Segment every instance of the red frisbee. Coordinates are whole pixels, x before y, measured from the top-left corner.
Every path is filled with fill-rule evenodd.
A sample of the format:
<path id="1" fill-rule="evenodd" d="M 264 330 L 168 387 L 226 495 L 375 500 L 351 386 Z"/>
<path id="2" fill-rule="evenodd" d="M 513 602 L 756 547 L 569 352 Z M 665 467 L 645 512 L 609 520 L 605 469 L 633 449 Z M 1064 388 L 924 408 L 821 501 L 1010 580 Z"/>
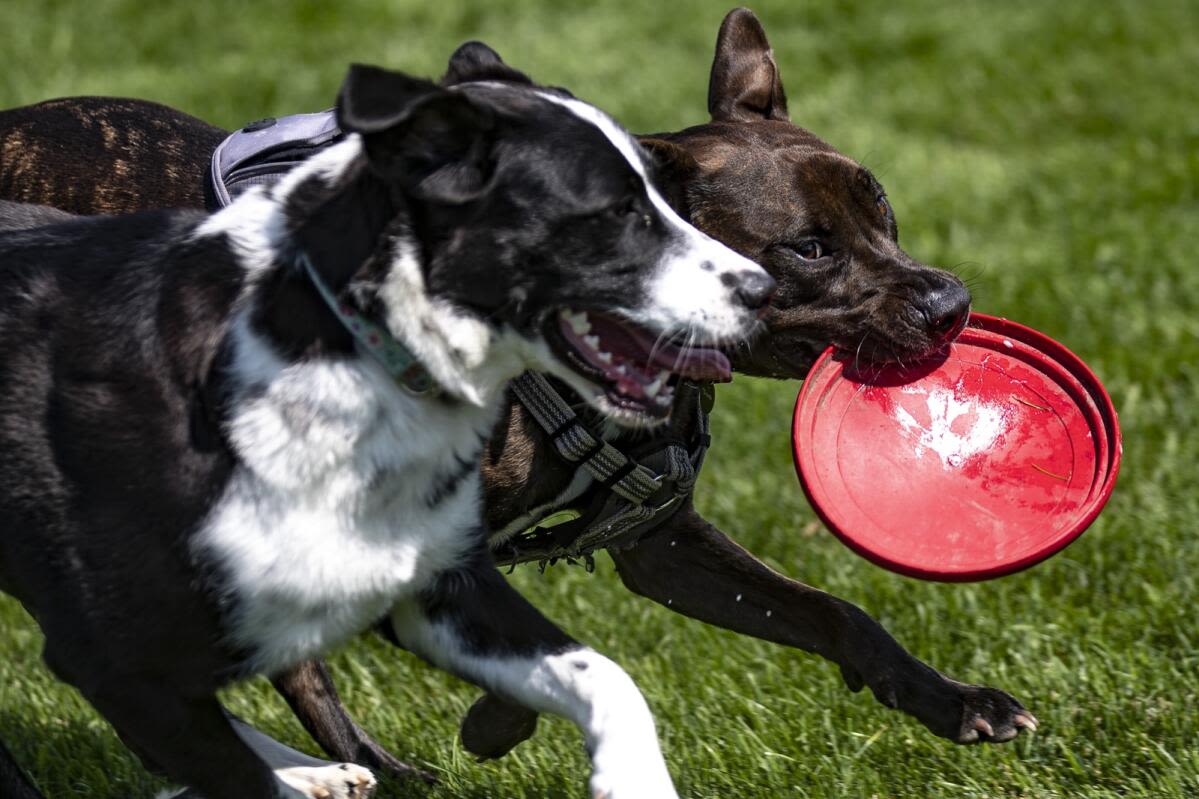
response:
<path id="1" fill-rule="evenodd" d="M 1078 357 L 1049 337 L 1007 320 L 975 313 L 961 336 L 937 358 L 913 366 L 853 367 L 852 360 L 827 349 L 814 365 L 798 397 L 793 422 L 793 450 L 798 475 L 811 504 L 831 531 L 861 556 L 898 573 L 929 580 L 968 581 L 996 578 L 1031 566 L 1062 550 L 1087 528 L 1105 505 L 1115 485 L 1122 449 L 1116 413 L 1102 384 Z"/>

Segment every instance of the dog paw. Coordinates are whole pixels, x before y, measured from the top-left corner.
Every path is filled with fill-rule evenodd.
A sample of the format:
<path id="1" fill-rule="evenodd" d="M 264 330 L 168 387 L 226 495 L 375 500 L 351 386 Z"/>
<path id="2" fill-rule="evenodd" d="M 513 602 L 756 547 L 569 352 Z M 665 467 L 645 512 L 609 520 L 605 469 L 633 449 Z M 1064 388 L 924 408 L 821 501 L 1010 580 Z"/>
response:
<path id="1" fill-rule="evenodd" d="M 1036 732 L 1038 720 L 1012 696 L 998 689 L 958 684 L 962 705 L 961 721 L 954 740 L 961 744 L 988 743 L 1002 743 L 1013 739 L 1023 730 Z"/>
<path id="2" fill-rule="evenodd" d="M 367 799 L 373 794 L 376 784 L 375 776 L 368 770 L 349 762 L 317 767 L 295 767 L 275 770 L 276 776 L 289 786 L 310 799 Z"/>
<path id="3" fill-rule="evenodd" d="M 1035 731 L 1039 722 L 1019 701 L 1004 691 L 988 687 L 964 684 L 947 678 L 929 667 L 915 660 L 905 667 L 877 668 L 865 673 L 847 665 L 841 665 L 842 675 L 848 687 L 855 692 L 868 686 L 878 701 L 887 707 L 900 710 L 916 718 L 936 735 L 960 744 L 1001 743 L 1014 739 L 1022 730 Z"/>
<path id="4" fill-rule="evenodd" d="M 485 694 L 472 705 L 462 723 L 459 735 L 465 749 L 481 759 L 493 759 L 501 757 L 534 734 L 539 714 L 522 706 L 509 703 L 490 694 Z"/>

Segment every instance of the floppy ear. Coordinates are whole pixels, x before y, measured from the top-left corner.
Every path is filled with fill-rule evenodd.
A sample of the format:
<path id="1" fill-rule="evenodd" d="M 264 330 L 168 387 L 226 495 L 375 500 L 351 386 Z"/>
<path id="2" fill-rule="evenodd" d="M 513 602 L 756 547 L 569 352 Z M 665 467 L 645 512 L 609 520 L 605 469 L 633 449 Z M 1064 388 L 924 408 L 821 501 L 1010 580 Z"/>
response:
<path id="1" fill-rule="evenodd" d="M 458 47 L 449 60 L 447 70 L 439 83 L 443 86 L 452 86 L 460 83 L 486 81 L 499 81 L 532 85 L 533 81 L 523 73 L 510 67 L 504 63 L 498 53 L 483 42 L 469 41 Z"/>
<path id="2" fill-rule="evenodd" d="M 750 122 L 765 119 L 789 121 L 785 95 L 775 60 L 763 28 L 753 12 L 743 7 L 729 12 L 720 28 L 710 79 L 708 107 L 714 121 Z"/>
<path id="3" fill-rule="evenodd" d="M 337 103 L 337 119 L 342 130 L 361 134 L 369 164 L 378 175 L 401 184 L 416 197 L 437 202 L 462 203 L 476 197 L 485 184 L 490 171 L 491 142 L 496 125 L 492 111 L 458 92 L 442 89 L 431 82 L 375 67 L 353 65 L 342 87 Z"/>
<path id="4" fill-rule="evenodd" d="M 690 214 L 686 190 L 688 184 L 698 172 L 699 166 L 695 158 L 684 148 L 666 139 L 651 137 L 643 137 L 638 141 L 654 160 L 658 179 L 655 183 L 666 200 L 683 218 L 689 218 Z"/>

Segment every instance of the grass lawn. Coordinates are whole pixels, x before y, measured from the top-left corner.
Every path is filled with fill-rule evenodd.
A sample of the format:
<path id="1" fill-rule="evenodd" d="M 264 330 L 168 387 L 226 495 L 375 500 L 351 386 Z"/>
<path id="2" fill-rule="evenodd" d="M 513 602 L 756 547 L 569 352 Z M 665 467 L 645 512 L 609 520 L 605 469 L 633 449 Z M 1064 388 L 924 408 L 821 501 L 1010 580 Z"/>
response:
<path id="1" fill-rule="evenodd" d="M 1105 380 L 1120 413 L 1127 448 L 1120 483 L 1104 516 L 1068 551 L 1027 573 L 963 587 L 922 583 L 886 573 L 851 554 L 817 524 L 794 479 L 786 436 L 797 385 L 744 379 L 719 391 L 711 455 L 698 492 L 700 510 L 775 567 L 862 605 L 917 654 L 957 678 L 1004 687 L 1026 702 L 1043 723 L 1040 732 L 1003 747 L 959 748 L 928 735 L 918 724 L 844 688 L 835 669 L 817 658 L 700 625 L 628 595 L 605 557 L 594 575 L 564 566 L 519 571 L 511 578 L 552 618 L 629 669 L 654 707 L 670 768 L 686 797 L 1199 797 L 1199 628 L 1196 623 L 1199 433 L 1199 15 L 1194 2 L 988 2 L 763 0 L 755 6 L 775 47 L 796 120 L 873 168 L 889 191 L 909 253 L 968 275 L 979 310 L 1017 318 L 1067 343 Z M 673 129 L 703 121 L 712 42 L 727 6 L 717 3 L 599 3 L 594 0 L 257 2 L 7 1 L 0 6 L 0 107 L 77 93 L 154 98 L 223 125 L 330 105 L 347 61 L 367 61 L 434 76 L 459 41 L 481 37 L 541 81 L 567 86 L 639 131 Z M 440 787 L 383 784 L 380 797 L 583 797 L 587 766 L 579 735 L 566 723 L 544 719 L 538 736 L 501 762 L 477 765 L 456 742 L 457 722 L 477 691 L 377 641 L 363 639 L 332 658 L 345 699 L 359 720 L 398 754 L 442 773 Z M 43 669 L 37 629 L 13 601 L 0 601 L 0 732 L 50 797 L 149 797 L 157 788 L 85 703 Z M 229 691 L 231 707 L 283 739 L 310 751 L 313 745 L 263 681 Z"/>

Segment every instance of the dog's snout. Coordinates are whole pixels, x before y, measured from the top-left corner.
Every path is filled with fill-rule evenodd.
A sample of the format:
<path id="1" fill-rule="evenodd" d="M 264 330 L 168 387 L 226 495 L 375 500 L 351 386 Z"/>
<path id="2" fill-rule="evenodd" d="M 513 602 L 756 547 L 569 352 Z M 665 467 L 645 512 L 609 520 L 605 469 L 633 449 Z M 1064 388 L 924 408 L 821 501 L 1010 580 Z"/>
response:
<path id="1" fill-rule="evenodd" d="M 947 339 L 955 335 L 965 323 L 971 304 L 971 296 L 966 288 L 957 283 L 935 289 L 926 295 L 920 309 L 928 325 L 930 334 L 938 338 Z"/>
<path id="2" fill-rule="evenodd" d="M 737 273 L 726 273 L 722 277 L 726 284 L 731 286 L 738 301 L 751 310 L 761 310 L 767 306 L 776 288 L 776 282 L 770 275 L 762 271 L 746 271 Z"/>

